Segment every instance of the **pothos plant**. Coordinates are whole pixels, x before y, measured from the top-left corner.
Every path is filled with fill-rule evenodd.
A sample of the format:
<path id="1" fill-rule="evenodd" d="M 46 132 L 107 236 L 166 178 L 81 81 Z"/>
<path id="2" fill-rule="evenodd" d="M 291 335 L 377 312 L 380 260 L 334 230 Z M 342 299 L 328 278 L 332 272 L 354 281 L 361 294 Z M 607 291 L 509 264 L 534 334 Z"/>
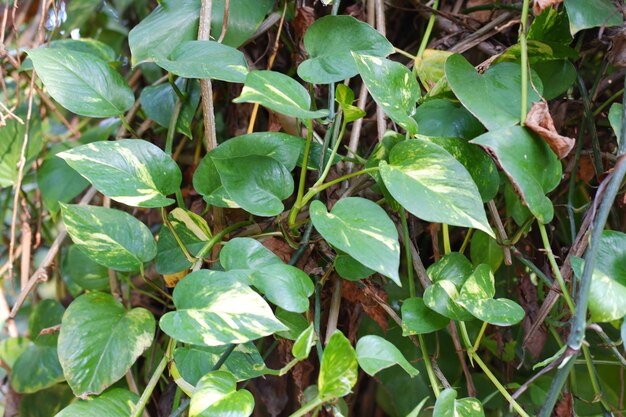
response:
<path id="1" fill-rule="evenodd" d="M 318 415 L 322 409 L 337 416 L 349 415 L 347 399 L 360 379 L 376 376 L 379 403 L 390 416 L 483 416 L 487 412 L 549 415 L 568 374 L 580 413 L 611 412 L 623 407 L 597 370 L 584 339 L 585 326 L 618 325 L 626 313 L 626 235 L 619 231 L 605 231 L 601 204 L 585 261 L 581 252 L 567 258 L 581 282 L 563 279 L 546 230 L 557 214 L 550 193 L 562 183 L 562 159 L 571 148 L 566 139 L 526 118 L 530 110 L 570 91 L 577 75 L 572 36 L 582 29 L 622 24 L 622 18 L 609 0 L 586 2 L 566 0 L 564 6 L 545 8 L 527 28 L 529 0 L 523 1 L 519 41 L 478 71 L 463 55 L 426 49 L 433 25 L 426 29 L 416 58 L 394 47 L 380 32 L 353 17 L 333 12 L 313 22 L 302 37 L 306 57 L 294 74 L 254 69 L 239 48 L 275 8 L 272 0 L 213 1 L 211 40 L 198 39 L 198 28 L 208 19 L 199 0 L 164 0 L 128 32 L 131 65 L 142 70 L 151 84 L 134 93 L 118 69 L 117 53 L 106 39 L 64 38 L 52 32 L 44 45 L 26 50 L 26 61 L 14 69 L 31 75 L 30 88 L 44 91 L 16 115 L 31 114 L 50 97 L 64 109 L 40 123 L 36 116 L 8 118 L 0 134 L 4 155 L 0 182 L 29 198 L 25 184 L 37 184 L 46 214 L 47 236 L 62 244 L 65 229 L 70 239 L 62 252 L 60 266 L 69 294 L 61 299 L 41 294 L 28 303 L 27 329 L 1 341 L 0 356 L 10 371 L 10 388 L 23 395 L 20 415 L 136 417 L 144 415 L 251 416 L 263 395 L 248 384 L 270 376 L 287 377 L 306 363 L 319 363 L 316 379 L 299 394 L 290 416 Z M 283 131 L 249 132 L 208 145 L 193 174 L 181 172 L 180 152 L 192 138 L 199 157 L 212 110 L 207 80 L 243 86 L 233 103 L 253 103 L 281 116 Z M 509 287 L 521 285 L 521 274 L 544 280 L 524 283 L 541 291 L 552 286 L 561 293 L 561 315 L 547 324 L 555 338 L 541 363 L 525 357 L 521 322 L 527 313 Z M 361 82 L 391 124 L 370 151 L 347 137 L 368 113 L 357 105 L 352 87 Z M 372 309 L 380 309 L 385 317 L 341 329 L 342 284 L 356 290 Z M 551 272 L 536 267 L 515 245 L 538 229 Z M 79 115 L 78 126 L 69 124 L 59 143 L 41 142 L 66 114 Z M 434 261 L 422 254 L 415 229 L 430 222 Z M 526 378 L 512 378 L 494 367 L 495 359 L 521 362 Z M 22 292 L 6 322 L 9 327 L 40 275 L 23 278 Z M 165 132 L 165 140 L 144 133 L 128 119 L 136 113 Z M 610 208 L 623 174 L 620 158 L 604 192 Z M 264 361 L 280 345 L 290 359 L 273 368 Z M 551 377 L 529 372 L 532 367 L 561 368 L 550 390 Z M 570 337 L 565 342 L 554 326 L 574 316 Z M 85 10 L 70 5 L 69 21 L 80 27 Z M 36 177 L 14 167 L 20 159 L 37 164 Z M 581 349 L 589 373 L 570 372 Z M 613 106 L 611 121 L 619 132 L 621 107 Z M 398 53 L 410 57 L 412 69 L 389 56 Z M 588 391 L 583 381 L 591 381 L 595 402 L 585 405 Z M 572 216 L 573 241 L 582 220 Z M 63 24 L 57 10 L 51 13 L 52 25 Z M 67 140 L 73 129 L 80 132 L 79 140 Z M 71 202 L 89 188 L 80 205 Z M 16 100 L 19 84 L 8 85 Z M 94 189 L 105 204 L 95 204 Z M 196 194 L 205 204 L 190 204 Z M 503 226 L 500 212 L 512 218 Z M 202 97 L 204 116 L 196 110 Z M 612 352 L 625 365 L 620 351 Z"/>

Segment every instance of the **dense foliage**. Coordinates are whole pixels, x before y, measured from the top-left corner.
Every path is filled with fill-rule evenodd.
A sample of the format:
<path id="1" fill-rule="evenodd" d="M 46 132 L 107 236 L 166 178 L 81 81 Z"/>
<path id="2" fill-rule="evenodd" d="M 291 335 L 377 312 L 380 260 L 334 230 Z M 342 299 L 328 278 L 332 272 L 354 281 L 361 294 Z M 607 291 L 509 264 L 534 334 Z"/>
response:
<path id="1" fill-rule="evenodd" d="M 622 7 L 611 0 L 460 1 L 396 1 L 144 0 L 7 1 L 1 10 L 2 102 L 0 108 L 0 205 L 3 211 L 0 357 L 5 417 L 250 416 L 519 416 L 622 415 L 624 409 L 624 340 L 626 336 L 626 245 L 622 185 L 626 169 L 626 118 L 622 104 L 626 43 Z"/>

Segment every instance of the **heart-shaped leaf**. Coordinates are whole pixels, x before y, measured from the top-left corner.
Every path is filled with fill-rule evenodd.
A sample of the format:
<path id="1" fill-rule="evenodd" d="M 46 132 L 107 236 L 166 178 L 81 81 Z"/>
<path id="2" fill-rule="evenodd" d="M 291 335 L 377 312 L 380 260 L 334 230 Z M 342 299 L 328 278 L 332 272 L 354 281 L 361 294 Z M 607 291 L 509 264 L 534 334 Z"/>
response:
<path id="1" fill-rule="evenodd" d="M 459 138 L 431 137 L 425 139 L 442 147 L 463 165 L 470 174 L 478 189 L 483 202 L 491 201 L 496 195 L 499 189 L 500 179 L 498 171 L 496 166 L 492 159 L 479 147 L 474 145 L 463 139 Z"/>
<path id="2" fill-rule="evenodd" d="M 294 342 L 292 349 L 292 353 L 295 359 L 299 360 L 303 360 L 308 358 L 312 346 L 313 346 L 316 339 L 316 336 L 313 323 L 311 323 L 297 338 Z"/>
<path id="3" fill-rule="evenodd" d="M 247 238 L 234 238 L 226 243 L 220 252 L 220 262 L 225 270 L 243 269 L 258 270 L 268 266 L 284 264 L 279 257 L 255 239 Z"/>
<path id="4" fill-rule="evenodd" d="M 445 137 L 471 139 L 479 135 L 484 132 L 484 128 L 480 122 L 469 112 L 463 107 L 449 100 L 441 99 L 433 99 L 426 102 L 419 106 L 413 115 L 419 127 L 419 133 L 426 136 L 435 137 Z"/>
<path id="5" fill-rule="evenodd" d="M 8 187 L 14 185 L 18 174 L 18 163 L 21 157 L 21 153 L 26 131 L 26 125 L 20 123 L 16 120 L 12 118 L 7 118 L 4 126 L 0 130 L 0 161 L 0 187 Z M 39 132 L 40 126 L 36 119 L 31 121 L 29 128 L 29 138 L 26 151 L 27 165 L 37 157 L 42 147 L 42 136 Z M 25 113 L 15 111 L 18 116 L 25 118 Z"/>
<path id="6" fill-rule="evenodd" d="M 396 346 L 390 342 L 379 336 L 373 335 L 368 335 L 358 340 L 356 347 L 356 352 L 359 365 L 368 375 L 373 376 L 382 370 L 398 364 L 403 369 L 412 377 L 418 376 L 419 372 L 408 362 L 404 356 Z"/>
<path id="7" fill-rule="evenodd" d="M 392 149 L 388 164 L 382 160 L 380 164 L 380 174 L 387 188 L 393 197 L 412 214 L 426 221 L 444 223 L 457 226 L 476 228 L 494 236 L 487 220 L 478 189 L 465 167 L 440 146 L 423 140 L 415 139 L 399 143 Z"/>
<path id="8" fill-rule="evenodd" d="M 457 301 L 459 297 L 459 290 L 452 281 L 446 280 L 442 280 L 433 283 L 430 287 L 426 288 L 424 295 L 424 302 L 427 307 L 444 316 L 454 320 L 463 321 L 473 320 L 474 316 L 465 310 Z"/>
<path id="9" fill-rule="evenodd" d="M 63 219 L 69 235 L 80 250 L 96 262 L 109 268 L 121 271 L 136 271 L 143 267 L 143 264 L 153 259 L 157 253 L 156 243 L 149 229 L 142 223 L 130 214 L 114 209 L 92 206 L 68 205 L 61 205 Z"/>
<path id="10" fill-rule="evenodd" d="M 211 157 L 225 191 L 238 206 L 254 215 L 271 217 L 279 214 L 285 209 L 282 201 L 290 196 L 293 192 L 294 187 L 293 178 L 287 168 L 275 159 L 265 156 L 251 155 L 224 159 Z"/>
<path id="11" fill-rule="evenodd" d="M 201 377 L 212 371 L 222 356 L 230 347 L 228 346 L 207 347 L 203 346 L 190 346 L 178 347 L 174 352 L 174 359 L 177 368 L 183 378 L 190 384 L 195 386 Z M 262 357 L 253 343 L 249 342 L 244 344 L 239 344 L 230 354 L 220 369 L 230 372 L 238 381 L 242 381 L 262 376 L 266 367 Z"/>
<path id="12" fill-rule="evenodd" d="M 367 24 L 358 20 L 351 16 L 335 16 L 322 17 L 314 22 L 307 30 L 304 37 L 304 46 L 309 55 L 308 59 L 301 63 L 298 68 L 298 75 L 306 81 L 315 84 L 326 84 L 341 81 L 357 74 L 357 69 L 351 56 L 351 52 L 373 56 L 384 57 L 394 52 L 394 48 L 384 36 Z"/>
<path id="13" fill-rule="evenodd" d="M 504 258 L 503 249 L 495 240 L 482 232 L 478 231 L 471 236 L 470 251 L 470 257 L 474 266 L 478 266 L 480 264 L 488 264 L 494 273 L 498 270 Z"/>
<path id="14" fill-rule="evenodd" d="M 484 74 L 477 73 L 474 67 L 461 55 L 456 54 L 449 57 L 445 65 L 446 76 L 449 84 L 455 94 L 462 104 L 490 130 L 512 126 L 520 122 L 521 96 L 521 70 L 519 64 L 506 62 L 494 65 L 487 69 Z M 534 76 L 532 85 L 528 83 L 528 111 L 533 103 L 541 99 L 535 91 L 535 87 L 541 94 L 542 88 L 541 82 L 538 76 Z"/>
<path id="15" fill-rule="evenodd" d="M 272 71 L 251 71 L 246 77 L 244 87 L 239 97 L 233 100 L 236 103 L 257 103 L 271 110 L 290 116 L 302 119 L 312 119 L 324 117 L 328 114 L 328 110 L 320 110 L 314 111 L 310 110 L 311 106 L 311 99 L 309 94 L 306 89 L 295 80 L 284 74 Z"/>
<path id="16" fill-rule="evenodd" d="M 65 384 L 57 384 L 49 388 L 36 393 L 23 396 L 20 401 L 19 412 L 19 417 L 46 417 L 55 416 L 60 411 L 74 400 L 74 396 L 69 387 Z"/>
<path id="17" fill-rule="evenodd" d="M 433 417 L 454 417 L 458 416 L 469 417 L 484 417 L 485 415 L 480 400 L 473 398 L 465 398 L 458 400 L 456 399 L 457 393 L 454 389 L 448 388 L 441 392 L 441 393 L 437 399 L 433 412 Z"/>
<path id="18" fill-rule="evenodd" d="M 68 110 L 80 115 L 90 117 L 109 117 L 121 115 L 134 104 L 134 94 L 122 76 L 111 68 L 106 61 L 97 58 L 92 54 L 65 49 L 51 48 L 30 49 L 27 54 L 32 60 L 37 74 L 46 87 L 48 94 Z"/>
<path id="19" fill-rule="evenodd" d="M 415 111 L 415 105 L 421 94 L 419 84 L 409 69 L 400 63 L 378 57 L 353 53 L 353 57 L 359 72 L 368 90 L 376 102 L 391 119 L 401 126 L 411 135 L 417 133 L 417 122 L 411 117 Z"/>
<path id="20" fill-rule="evenodd" d="M 100 59 L 108 62 L 115 61 L 116 55 L 115 50 L 105 43 L 95 39 L 85 38 L 79 39 L 61 39 L 50 42 L 47 48 L 56 48 L 82 52 L 91 54 Z"/>
<path id="21" fill-rule="evenodd" d="M 400 252 L 397 231 L 393 223 L 382 208 L 369 200 L 357 197 L 348 197 L 338 201 L 329 213 L 321 201 L 314 201 L 310 206 L 311 219 L 316 229 L 331 245 L 348 254 L 367 267 L 392 279 L 396 284 L 401 285 L 398 273 Z"/>
<path id="22" fill-rule="evenodd" d="M 251 415 L 254 409 L 254 398 L 250 392 L 246 390 L 241 390 L 237 391 L 236 386 L 237 380 L 230 372 L 217 370 L 209 373 L 200 379 L 191 397 L 189 417 L 209 417 L 221 415 L 227 415 L 231 417 L 247 417 Z"/>
<path id="23" fill-rule="evenodd" d="M 570 22 L 570 31 L 572 36 L 581 30 L 600 26 L 604 27 L 617 26 L 623 23 L 623 16 L 620 12 L 610 0 L 596 0 L 591 2 L 583 0 L 565 0 L 565 6 Z"/>
<path id="24" fill-rule="evenodd" d="M 134 408 L 138 398 L 136 395 L 125 389 L 117 388 L 113 388 L 96 397 L 85 400 L 74 402 L 59 412 L 55 417 L 128 417 Z"/>
<path id="25" fill-rule="evenodd" d="M 158 85 L 145 87 L 141 92 L 140 98 L 142 107 L 145 111 L 147 116 L 161 126 L 167 128 L 169 125 L 174 106 L 178 98 L 172 86 L 168 83 Z M 181 108 L 178 118 L 176 127 L 177 131 L 192 139 L 191 124 L 199 103 L 201 90 L 198 82 L 179 78 L 175 83 L 178 88 L 186 93 L 186 98 Z"/>
<path id="26" fill-rule="evenodd" d="M 403 303 L 401 308 L 402 316 L 402 331 L 404 336 L 416 334 L 425 334 L 440 330 L 446 327 L 450 320 L 446 317 L 439 314 L 433 310 L 427 307 L 422 298 L 415 297 L 406 299 Z"/>
<path id="27" fill-rule="evenodd" d="M 182 175 L 178 166 L 171 157 L 156 146 L 144 140 L 130 139 L 121 139 L 114 142 L 105 141 L 88 144 L 57 154 L 73 168 L 92 183 L 95 188 L 112 199 L 128 205 L 142 207 L 161 207 L 169 205 L 175 201 L 165 196 L 175 193 L 180 187 Z"/>
<path id="28" fill-rule="evenodd" d="M 237 83 L 243 83 L 249 70 L 242 52 L 230 46 L 213 41 L 194 40 L 182 42 L 173 50 L 169 59 L 158 59 L 156 63 L 166 70 L 178 76 L 188 78 L 213 79 Z"/>
<path id="29" fill-rule="evenodd" d="M 508 299 L 503 298 L 493 299 L 495 292 L 494 278 L 489 265 L 481 264 L 474 271 L 466 280 L 460 292 L 460 296 L 455 301 L 475 317 L 488 323 L 499 326 L 508 326 L 516 324 L 522 320 L 525 314 L 523 308 L 516 303 Z"/>
<path id="30" fill-rule="evenodd" d="M 300 153 L 304 147 L 304 139 L 279 132 L 259 132 L 232 138 L 221 144 L 203 158 L 194 174 L 193 180 L 194 188 L 201 194 L 208 203 L 221 207 L 240 207 L 225 188 L 214 160 L 219 159 L 227 160 L 231 159 L 256 156 L 268 157 L 275 160 L 278 164 L 266 161 L 264 165 L 258 167 L 248 164 L 245 168 L 249 175 L 242 178 L 244 187 L 256 188 L 259 184 L 255 182 L 263 176 L 261 172 L 263 168 L 276 169 L 283 175 L 282 187 L 288 187 L 290 182 L 284 174 L 284 170 L 281 165 L 288 171 L 292 171 L 296 166 Z M 249 197 L 260 196 L 261 194 L 273 202 L 275 210 L 281 210 L 282 204 L 275 195 L 256 189 L 251 196 L 239 195 L 239 199 L 247 201 L 248 206 L 256 211 L 256 204 L 251 204 Z M 277 189 L 281 195 L 284 189 L 278 189 L 278 184 L 270 184 L 268 190 Z M 266 212 L 266 208 L 260 207 L 260 209 Z"/>
<path id="31" fill-rule="evenodd" d="M 58 343 L 59 358 L 66 378 L 75 395 L 82 397 L 99 394 L 123 377 L 139 356 L 152 344 L 155 328 L 155 321 L 152 313 L 142 307 L 128 310 L 111 295 L 98 292 L 91 292 L 77 298 L 70 304 L 63 317 Z"/>
<path id="32" fill-rule="evenodd" d="M 335 94 L 335 100 L 340 106 L 343 112 L 344 122 L 347 123 L 352 122 L 361 118 L 365 116 L 366 112 L 358 107 L 353 105 L 354 99 L 355 99 L 353 90 L 347 86 L 343 84 L 339 83 L 336 87 Z"/>
<path id="33" fill-rule="evenodd" d="M 349 341 L 340 331 L 336 330 L 332 335 L 324 351 L 320 367 L 320 372 L 318 377 L 319 397 L 323 402 L 325 402 L 348 395 L 357 381 L 358 369 L 357 355 Z"/>
<path id="34" fill-rule="evenodd" d="M 73 282 L 85 289 L 93 291 L 109 291 L 109 281 L 108 268 L 95 262 L 81 251 L 76 245 L 70 245 L 62 265 L 62 273 Z"/>
<path id="35" fill-rule="evenodd" d="M 343 278 L 348 280 L 355 281 L 366 278 L 372 275 L 374 271 L 360 263 L 350 256 L 342 253 L 338 253 L 335 259 L 335 271 Z"/>
<path id="36" fill-rule="evenodd" d="M 216 346 L 234 343 L 242 343 L 288 329 L 275 318 L 269 306 L 260 296 L 230 273 L 204 270 L 189 274 L 179 282 L 174 291 L 174 300 L 177 310 L 166 314 L 160 320 L 160 328 L 170 336 L 182 342 L 203 346 Z"/>
<path id="37" fill-rule="evenodd" d="M 483 146 L 489 153 L 495 157 L 524 203 L 536 218 L 545 224 L 551 222 L 554 212 L 552 202 L 545 194 L 554 189 L 560 182 L 562 169 L 561 164 L 546 142 L 546 141 L 532 134 L 525 128 L 514 126 L 506 129 L 483 134 L 471 142 Z"/>

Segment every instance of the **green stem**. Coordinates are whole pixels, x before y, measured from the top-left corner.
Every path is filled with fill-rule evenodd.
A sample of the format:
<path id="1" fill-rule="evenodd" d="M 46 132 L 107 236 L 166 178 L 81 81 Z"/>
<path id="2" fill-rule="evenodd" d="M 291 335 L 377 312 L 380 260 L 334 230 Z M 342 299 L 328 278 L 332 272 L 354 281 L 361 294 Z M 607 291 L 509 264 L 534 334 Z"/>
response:
<path id="1" fill-rule="evenodd" d="M 459 253 L 463 254 L 470 242 L 474 229 L 473 228 L 469 228 L 467 232 L 463 242 L 460 249 L 459 248 Z"/>
<path id="2" fill-rule="evenodd" d="M 174 339 L 170 339 L 166 352 L 156 368 L 147 385 L 131 414 L 131 417 L 140 417 L 160 378 L 165 369 L 168 362 L 171 351 L 172 344 L 175 343 Z"/>
<path id="3" fill-rule="evenodd" d="M 487 322 L 483 322 L 483 323 L 477 338 L 472 348 L 471 353 L 474 354 L 478 349 L 480 345 L 481 340 L 483 336 L 488 324 Z"/>
<path id="4" fill-rule="evenodd" d="M 442 226 L 443 241 L 444 249 L 444 254 L 448 255 L 451 251 L 450 239 L 449 232 L 449 228 L 447 224 L 443 223 Z"/>
<path id="5" fill-rule="evenodd" d="M 122 123 L 126 129 L 133 137 L 138 138 L 138 134 L 136 132 L 130 125 L 126 119 L 124 114 L 122 113 L 120 113 L 119 117 Z"/>
<path id="6" fill-rule="evenodd" d="M 166 137 L 165 152 L 168 155 L 172 156 L 173 141 L 176 131 L 176 127 L 177 123 L 182 107 L 183 102 L 179 97 L 175 103 L 169 123 Z"/>
<path id="7" fill-rule="evenodd" d="M 575 306 L 569 294 L 569 291 L 560 272 L 559 268 L 554 257 L 544 224 L 539 221 L 536 223 L 538 224 L 544 247 L 550 263 L 551 267 L 565 299 L 572 314 L 576 313 Z"/>
<path id="8" fill-rule="evenodd" d="M 181 189 L 179 189 L 181 188 L 177 189 L 175 195 L 178 207 L 181 208 L 186 209 L 185 203 L 184 200 Z"/>
<path id="9" fill-rule="evenodd" d="M 344 120 L 342 123 L 339 135 L 336 139 L 330 156 L 328 161 L 322 173 L 316 182 L 313 187 L 317 187 L 317 186 L 321 185 L 328 175 L 335 157 L 336 156 L 347 126 L 347 122 Z"/>
<path id="10" fill-rule="evenodd" d="M 166 211 L 165 213 L 165 208 L 161 208 L 161 214 L 162 220 L 165 225 L 170 231 L 188 261 L 192 263 L 196 262 L 197 260 L 188 250 L 182 240 L 169 220 Z"/>
<path id="11" fill-rule="evenodd" d="M 467 329 L 464 322 L 463 321 L 459 321 L 459 327 L 461 331 L 461 335 L 464 343 L 469 354 L 470 352 L 471 352 L 473 347 L 468 334 Z M 470 355 L 470 360 L 472 359 L 471 354 Z"/>
<path id="12" fill-rule="evenodd" d="M 600 402 L 606 411 L 611 410 L 611 407 L 606 401 L 603 397 L 602 391 L 594 368 L 590 352 L 588 347 L 583 344 L 582 347 L 583 354 L 587 370 L 588 370 L 589 376 L 593 390 L 595 394 L 595 398 L 600 401 Z"/>
<path id="13" fill-rule="evenodd" d="M 418 58 L 422 58 L 424 52 L 426 48 L 431 34 L 435 23 L 436 17 L 435 13 L 432 13 L 428 21 L 427 26 L 422 39 L 417 55 Z M 435 0 L 432 9 L 437 10 L 439 4 L 439 0 Z"/>
<path id="14" fill-rule="evenodd" d="M 417 57 L 403 50 L 398 48 L 394 48 L 395 52 L 408 58 L 412 60 L 415 60 Z"/>
<path id="15" fill-rule="evenodd" d="M 312 401 L 308 403 L 291 415 L 290 417 L 300 417 L 304 416 L 311 411 L 316 408 L 322 405 L 323 401 L 319 398 L 317 398 Z"/>
<path id="16" fill-rule="evenodd" d="M 523 417 L 530 417 L 518 403 L 512 397 L 505 388 L 480 358 L 477 354 L 471 354 L 472 357 L 502 395 L 509 403 L 512 408 L 516 410 L 519 415 Z"/>
<path id="17" fill-rule="evenodd" d="M 207 256 L 214 246 L 218 243 L 228 234 L 242 227 L 244 227 L 253 223 L 251 220 L 239 222 L 227 227 L 223 230 L 214 236 L 207 242 L 205 244 L 199 252 L 197 256 L 198 260 L 201 264 L 203 258 Z"/>
<path id="18" fill-rule="evenodd" d="M 529 10 L 529 0 L 524 0 L 523 2 L 521 20 L 519 37 L 521 48 L 521 98 L 520 119 L 522 127 L 525 123 L 527 111 L 528 95 L 528 51 L 526 34 L 527 30 L 527 25 Z"/>
<path id="19" fill-rule="evenodd" d="M 405 255 L 407 267 L 407 275 L 409 283 L 409 294 L 411 298 L 416 297 L 416 289 L 414 280 L 413 271 L 412 255 L 410 249 L 410 239 L 405 209 L 402 206 L 400 209 L 400 215 L 402 227 L 404 247 L 405 249 Z"/>
<path id="20" fill-rule="evenodd" d="M 184 93 L 182 93 L 176 84 L 174 79 L 172 73 L 168 73 L 167 78 L 168 76 L 168 81 L 180 101 L 184 101 L 186 97 Z"/>
<path id="21" fill-rule="evenodd" d="M 440 394 L 440 390 L 437 379 L 434 373 L 430 357 L 422 335 L 420 333 L 418 336 L 421 351 L 424 362 L 427 372 L 435 397 L 438 398 Z"/>
<path id="22" fill-rule="evenodd" d="M 309 157 L 313 135 L 313 124 L 311 118 L 306 121 L 307 125 L 307 136 L 305 144 L 304 152 L 298 188 L 297 193 L 296 200 L 289 214 L 288 223 L 289 227 L 293 228 L 299 209 L 303 206 L 302 202 L 306 180 Z"/>

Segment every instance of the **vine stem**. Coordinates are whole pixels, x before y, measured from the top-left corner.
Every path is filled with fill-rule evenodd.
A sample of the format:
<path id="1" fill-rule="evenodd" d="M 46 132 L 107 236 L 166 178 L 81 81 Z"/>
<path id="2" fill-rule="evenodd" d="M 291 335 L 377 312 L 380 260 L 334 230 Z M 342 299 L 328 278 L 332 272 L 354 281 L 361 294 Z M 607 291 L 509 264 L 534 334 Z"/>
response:
<path id="1" fill-rule="evenodd" d="M 316 398 L 316 399 L 308 403 L 294 413 L 289 416 L 291 417 L 301 417 L 323 404 L 323 402 L 320 398 Z"/>
<path id="2" fill-rule="evenodd" d="M 576 310 L 569 293 L 568 289 L 560 272 L 560 270 L 557 264 L 547 235 L 546 229 L 544 224 L 539 221 L 538 220 L 538 224 L 544 247 L 550 263 L 552 269 L 556 279 L 560 287 L 567 304 L 573 314 Z"/>
<path id="3" fill-rule="evenodd" d="M 435 376 L 432 366 L 431 359 L 427 350 L 423 337 L 420 333 L 418 336 L 420 348 L 422 353 L 422 355 L 427 372 L 435 397 L 438 398 L 440 394 L 440 390 L 437 379 Z"/>
<path id="4" fill-rule="evenodd" d="M 528 95 L 528 52 L 526 35 L 529 10 L 529 0 L 524 0 L 523 2 L 521 18 L 519 38 L 521 47 L 521 95 L 520 122 L 522 126 L 525 124 L 527 111 Z"/>
<path id="5" fill-rule="evenodd" d="M 524 410 L 510 394 L 481 359 L 478 355 L 472 353 L 470 356 L 473 358 L 486 375 L 491 381 L 502 395 L 509 403 L 512 408 L 519 414 L 523 417 L 530 417 Z"/>
<path id="6" fill-rule="evenodd" d="M 448 255 L 451 251 L 450 239 L 449 230 L 448 224 L 442 222 L 443 247 L 444 245 L 444 254 Z"/>
<path id="7" fill-rule="evenodd" d="M 304 151 L 301 170 L 295 203 L 290 212 L 288 219 L 288 225 L 293 229 L 299 209 L 305 204 L 302 203 L 307 174 L 309 157 L 313 135 L 313 123 L 311 119 L 306 120 L 307 128 L 307 134 Z"/>
<path id="8" fill-rule="evenodd" d="M 203 121 L 206 137 L 206 146 L 208 152 L 217 146 L 217 141 L 215 127 L 215 118 L 213 106 L 213 95 L 211 81 L 210 79 L 203 79 L 200 81 L 201 87 L 201 92 L 203 116 Z M 209 40 L 210 36 L 212 9 L 212 0 L 201 0 L 201 7 L 198 34 L 198 40 Z"/>
<path id="9" fill-rule="evenodd" d="M 416 297 L 416 290 L 413 273 L 413 265 L 412 256 L 410 248 L 410 239 L 405 209 L 402 206 L 400 209 L 400 218 L 401 220 L 403 237 L 407 267 L 407 276 L 409 283 L 409 294 L 411 298 Z"/>
<path id="10" fill-rule="evenodd" d="M 140 417 L 160 378 L 165 369 L 170 358 L 171 357 L 173 348 L 176 343 L 174 339 L 170 339 L 165 353 L 156 368 L 134 409 L 130 416 L 133 417 Z"/>
<path id="11" fill-rule="evenodd" d="M 431 34 L 435 23 L 436 17 L 435 13 L 432 13 L 429 18 L 426 29 L 423 36 L 420 46 L 417 53 L 417 58 L 422 58 L 423 55 L 426 48 Z M 439 0 L 435 0 L 431 10 L 438 10 Z"/>
<path id="12" fill-rule="evenodd" d="M 249 220 L 247 221 L 239 222 L 227 227 L 217 234 L 206 243 L 201 249 L 196 257 L 197 259 L 196 263 L 193 267 L 193 271 L 199 270 L 202 264 L 204 258 L 211 250 L 215 245 L 221 241 L 228 234 L 242 227 L 248 226 L 254 222 Z"/>

